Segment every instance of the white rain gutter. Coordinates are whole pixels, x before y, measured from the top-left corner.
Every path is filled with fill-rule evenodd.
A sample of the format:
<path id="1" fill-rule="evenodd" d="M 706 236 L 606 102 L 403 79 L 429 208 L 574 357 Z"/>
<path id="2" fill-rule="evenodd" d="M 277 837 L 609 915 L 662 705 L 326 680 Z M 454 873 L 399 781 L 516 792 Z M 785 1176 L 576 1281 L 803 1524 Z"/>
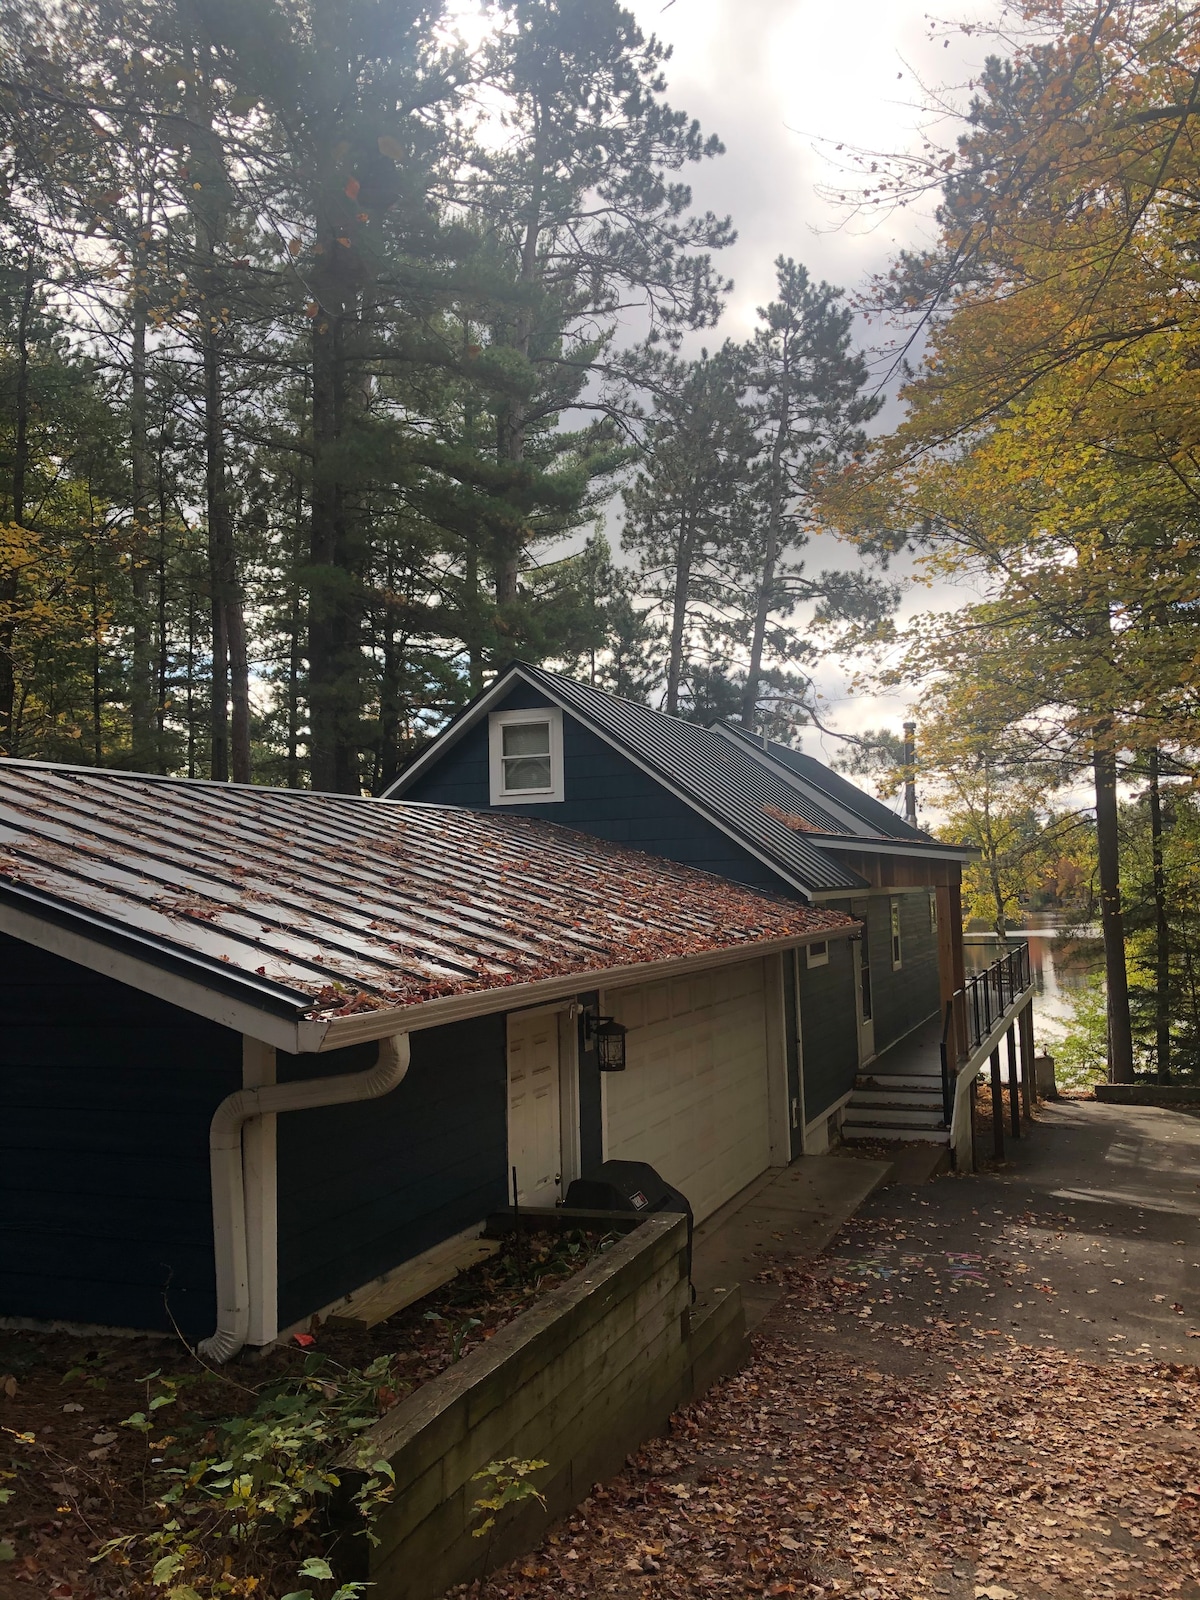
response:
<path id="1" fill-rule="evenodd" d="M 410 1057 L 409 1034 L 399 1033 L 380 1039 L 378 1060 L 372 1068 L 360 1072 L 237 1090 L 222 1101 L 212 1117 L 209 1142 L 218 1312 L 216 1332 L 199 1343 L 199 1354 L 218 1365 L 229 1361 L 244 1348 L 250 1329 L 250 1299 L 242 1138 L 245 1125 L 250 1119 L 278 1112 L 318 1108 L 379 1098 L 397 1087 L 407 1074 Z"/>

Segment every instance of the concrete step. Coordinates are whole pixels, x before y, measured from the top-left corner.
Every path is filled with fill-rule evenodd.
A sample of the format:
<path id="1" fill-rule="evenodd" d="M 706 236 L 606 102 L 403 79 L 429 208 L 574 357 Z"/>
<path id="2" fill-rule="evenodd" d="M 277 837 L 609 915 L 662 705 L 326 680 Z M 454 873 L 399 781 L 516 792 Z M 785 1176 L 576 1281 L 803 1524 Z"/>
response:
<path id="1" fill-rule="evenodd" d="M 912 1107 L 930 1106 L 941 1112 L 942 1104 L 942 1094 L 940 1086 L 935 1088 L 913 1089 L 886 1087 L 859 1088 L 854 1091 L 851 1103 L 855 1105 L 900 1105 Z"/>
<path id="2" fill-rule="evenodd" d="M 876 1142 L 922 1142 L 949 1145 L 949 1130 L 884 1124 L 843 1124 L 842 1137 L 847 1142 L 871 1141 Z"/>
<path id="3" fill-rule="evenodd" d="M 940 1092 L 942 1079 L 940 1072 L 899 1074 L 867 1072 L 859 1073 L 856 1079 L 857 1087 L 870 1089 L 887 1088 L 936 1089 Z"/>
<path id="4" fill-rule="evenodd" d="M 881 1123 L 899 1126 L 909 1125 L 914 1126 L 939 1127 L 944 1123 L 941 1106 L 925 1108 L 891 1104 L 860 1106 L 853 1099 L 847 1106 L 843 1115 L 844 1124 Z"/>

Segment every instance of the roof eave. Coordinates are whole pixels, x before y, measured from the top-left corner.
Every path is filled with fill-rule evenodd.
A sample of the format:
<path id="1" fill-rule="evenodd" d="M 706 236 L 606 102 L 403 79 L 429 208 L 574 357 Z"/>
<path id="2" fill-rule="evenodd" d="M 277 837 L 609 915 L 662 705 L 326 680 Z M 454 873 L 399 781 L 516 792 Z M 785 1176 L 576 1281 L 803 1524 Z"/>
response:
<path id="1" fill-rule="evenodd" d="M 217 969 L 203 959 L 157 945 L 84 912 L 74 913 L 10 885 L 0 885 L 0 931 L 206 1019 L 296 1055 L 324 1052 L 405 1032 L 419 1031 L 486 1014 L 544 1004 L 596 987 L 620 987 L 697 970 L 719 967 L 819 941 L 851 936 L 859 926 L 857 921 L 769 940 L 744 942 L 659 961 L 589 969 L 525 983 L 479 989 L 404 1006 L 357 1013 L 342 1017 L 312 1016 L 312 997 L 292 994 L 231 969 Z"/>
<path id="2" fill-rule="evenodd" d="M 555 694 L 553 686 L 540 680 L 516 662 L 506 669 L 489 688 L 476 697 L 442 733 L 418 756 L 379 798 L 398 799 L 422 771 L 437 760 L 476 724 L 517 679 L 526 683 L 653 779 L 790 886 L 809 897 L 833 887 L 847 891 L 867 885 L 860 877 L 856 884 L 820 886 L 806 879 L 771 853 L 766 853 L 686 791 L 675 784 L 652 763 L 620 741 L 581 710 Z"/>
<path id="3" fill-rule="evenodd" d="M 473 698 L 429 744 L 413 758 L 393 782 L 379 795 L 381 799 L 399 799 L 425 769 L 439 759 L 463 737 L 486 713 L 490 706 L 506 692 L 517 677 L 544 693 L 543 687 L 523 672 L 519 662 L 514 662 L 499 675 L 494 682 Z"/>
<path id="4" fill-rule="evenodd" d="M 895 840 L 876 837 L 806 834 L 807 840 L 823 849 L 848 853 L 902 855 L 912 855 L 927 859 L 969 862 L 979 857 L 981 851 L 975 846 L 951 845 L 931 839 L 928 843 L 915 840 Z"/>
<path id="5" fill-rule="evenodd" d="M 700 970 L 713 969 L 823 941 L 853 937 L 862 924 L 851 919 L 846 924 L 768 940 L 750 941 L 696 953 L 691 956 L 588 970 L 532 982 L 447 996 L 385 1011 L 365 1012 L 329 1020 L 320 1051 L 336 1049 L 402 1032 L 414 1032 L 499 1011 L 513 1011 L 544 1004 L 591 989 L 617 988 Z"/>

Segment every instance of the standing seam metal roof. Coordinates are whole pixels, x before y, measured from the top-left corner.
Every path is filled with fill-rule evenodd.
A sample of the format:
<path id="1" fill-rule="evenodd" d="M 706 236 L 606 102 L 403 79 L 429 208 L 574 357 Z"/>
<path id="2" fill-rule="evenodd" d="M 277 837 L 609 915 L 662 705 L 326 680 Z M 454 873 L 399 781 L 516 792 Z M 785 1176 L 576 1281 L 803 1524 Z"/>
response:
<path id="1" fill-rule="evenodd" d="M 862 888 L 866 880 L 804 838 L 805 828 L 818 833 L 842 834 L 843 826 L 835 816 L 721 734 L 709 728 L 637 704 L 541 668 L 519 663 L 515 669 L 556 701 L 611 738 L 685 794 L 699 807 L 767 856 L 806 889 Z M 781 818 L 794 816 L 800 820 L 791 826 Z"/>
<path id="2" fill-rule="evenodd" d="M 548 978 L 847 928 L 850 919 L 517 815 L 42 765 L 0 760 L 0 899 L 40 905 L 59 919 L 73 915 L 116 936 L 128 934 L 290 1000 L 305 1014 L 336 1015 Z"/>
<path id="3" fill-rule="evenodd" d="M 752 747 L 759 761 L 773 761 L 860 819 L 870 831 L 867 837 L 880 835 L 898 842 L 926 846 L 940 842 L 910 825 L 881 802 L 865 792 L 820 761 L 800 751 L 770 740 L 764 750 L 760 740 L 752 740 L 745 730 L 734 724 L 723 722 L 718 725 L 723 732 Z"/>

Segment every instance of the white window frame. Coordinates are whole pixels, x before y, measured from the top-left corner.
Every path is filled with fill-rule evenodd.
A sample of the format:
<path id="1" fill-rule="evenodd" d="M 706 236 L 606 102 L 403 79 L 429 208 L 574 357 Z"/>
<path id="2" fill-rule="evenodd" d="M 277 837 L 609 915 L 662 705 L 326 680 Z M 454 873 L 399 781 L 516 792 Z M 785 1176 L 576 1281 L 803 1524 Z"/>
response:
<path id="1" fill-rule="evenodd" d="M 556 706 L 494 712 L 489 715 L 489 758 L 490 800 L 492 805 L 518 805 L 562 802 L 564 796 L 562 710 Z M 547 789 L 505 790 L 504 785 L 503 748 L 503 729 L 508 726 L 548 722 L 551 784 Z"/>
<path id="2" fill-rule="evenodd" d="M 900 970 L 903 966 L 903 942 L 901 912 L 901 901 L 899 897 L 893 897 L 890 901 L 889 933 L 892 971 Z"/>
<path id="3" fill-rule="evenodd" d="M 932 934 L 936 935 L 938 932 L 938 912 L 937 895 L 936 890 L 930 890 L 929 895 L 930 929 Z"/>
<path id="4" fill-rule="evenodd" d="M 828 940 L 814 942 L 806 946 L 806 967 L 813 968 L 828 965 L 830 957 Z"/>

